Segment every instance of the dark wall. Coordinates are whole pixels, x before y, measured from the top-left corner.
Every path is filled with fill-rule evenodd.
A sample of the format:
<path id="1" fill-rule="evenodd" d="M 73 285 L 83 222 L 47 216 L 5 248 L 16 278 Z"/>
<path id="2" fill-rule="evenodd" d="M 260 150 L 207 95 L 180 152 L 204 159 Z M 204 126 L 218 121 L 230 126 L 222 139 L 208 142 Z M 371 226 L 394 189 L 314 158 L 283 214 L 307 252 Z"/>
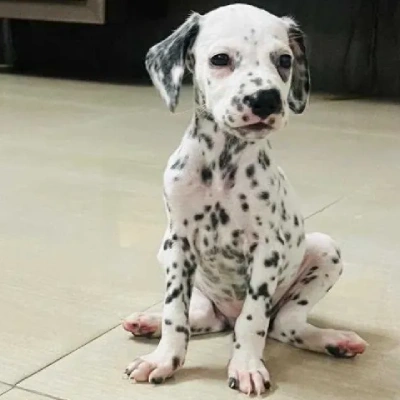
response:
<path id="1" fill-rule="evenodd" d="M 146 3 L 134 1 L 112 0 L 108 9 L 109 23 L 105 26 L 94 26 L 20 21 L 12 23 L 17 57 L 16 67 L 20 70 L 38 73 L 109 79 L 137 80 L 146 77 L 143 65 L 143 58 L 148 47 L 168 34 L 193 10 L 203 13 L 217 6 L 233 3 L 228 1 L 206 0 L 189 1 L 159 0 Z M 314 90 L 369 95 L 400 96 L 400 1 L 396 0 L 259 0 L 246 2 L 261 7 L 279 15 L 291 15 L 300 22 L 308 36 Z"/>

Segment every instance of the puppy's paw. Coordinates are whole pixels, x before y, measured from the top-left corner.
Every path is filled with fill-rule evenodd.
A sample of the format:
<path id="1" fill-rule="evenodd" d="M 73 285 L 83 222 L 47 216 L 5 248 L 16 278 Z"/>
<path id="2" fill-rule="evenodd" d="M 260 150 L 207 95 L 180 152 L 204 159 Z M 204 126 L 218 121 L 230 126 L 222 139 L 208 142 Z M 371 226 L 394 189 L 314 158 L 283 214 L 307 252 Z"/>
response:
<path id="1" fill-rule="evenodd" d="M 122 323 L 122 327 L 127 331 L 138 337 L 142 337 L 157 338 L 161 336 L 161 316 L 157 314 L 135 313 L 125 319 Z"/>
<path id="2" fill-rule="evenodd" d="M 139 358 L 134 361 L 126 367 L 125 373 L 130 379 L 136 382 L 145 382 L 147 381 L 154 384 L 162 384 L 166 379 L 171 377 L 176 370 L 183 365 L 183 361 L 181 357 L 177 356 L 172 356 L 164 354 L 156 349 L 154 352 Z"/>
<path id="3" fill-rule="evenodd" d="M 368 345 L 364 340 L 355 333 L 351 332 L 332 330 L 330 334 L 326 338 L 325 352 L 332 356 L 339 358 L 352 358 L 360 354 L 364 353 Z"/>
<path id="4" fill-rule="evenodd" d="M 248 395 L 253 394 L 260 395 L 270 388 L 270 377 L 264 361 L 255 357 L 254 358 L 244 354 L 235 354 L 231 360 L 228 367 L 228 384 L 230 388 L 237 390 Z"/>

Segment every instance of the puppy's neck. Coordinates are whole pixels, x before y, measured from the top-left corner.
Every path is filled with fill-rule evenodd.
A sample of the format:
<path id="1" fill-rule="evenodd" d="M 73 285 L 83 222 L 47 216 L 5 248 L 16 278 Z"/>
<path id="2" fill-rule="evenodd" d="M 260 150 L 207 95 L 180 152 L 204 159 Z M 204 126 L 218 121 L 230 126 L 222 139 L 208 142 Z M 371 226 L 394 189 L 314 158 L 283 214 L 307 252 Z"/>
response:
<path id="1" fill-rule="evenodd" d="M 218 125 L 212 117 L 208 113 L 204 113 L 203 108 L 196 108 L 195 113 L 190 126 L 186 134 L 192 144 L 190 147 L 195 151 L 198 157 L 203 160 L 202 164 L 206 166 L 212 171 L 215 177 L 227 185 L 235 180 L 235 175 L 239 167 L 254 163 L 270 163 L 272 159 L 270 155 L 271 149 L 269 141 L 265 139 L 261 140 L 248 141 L 229 133 Z"/>

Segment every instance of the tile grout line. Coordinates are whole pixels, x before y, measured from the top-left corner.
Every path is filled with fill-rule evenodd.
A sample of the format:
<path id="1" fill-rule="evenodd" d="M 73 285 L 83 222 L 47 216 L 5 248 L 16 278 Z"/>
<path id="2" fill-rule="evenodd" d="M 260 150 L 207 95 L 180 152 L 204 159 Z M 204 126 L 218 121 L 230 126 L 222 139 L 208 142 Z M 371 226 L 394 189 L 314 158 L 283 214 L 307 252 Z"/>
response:
<path id="1" fill-rule="evenodd" d="M 23 382 L 42 371 L 53 365 L 63 359 L 79 350 L 89 344 L 100 338 L 113 330 L 119 326 L 120 326 L 120 322 L 119 324 L 113 326 L 96 336 L 91 339 L 59 357 L 35 371 L 28 375 L 24 377 L 11 386 L 11 388 L 6 393 L 14 388 L 23 390 L 34 393 L 40 394 L 56 400 L 67 400 L 47 394 L 43 393 L 39 391 L 37 392 L 33 390 L 25 388 L 18 386 Z M 160 303 L 160 300 L 143 309 L 142 312 L 146 311 Z M 9 386 L 10 384 L 3 383 Z M 0 395 L 1 398 L 4 393 Z"/>
<path id="2" fill-rule="evenodd" d="M 348 196 L 341 196 L 341 197 L 324 206 L 305 217 L 305 220 L 307 220 L 321 213 L 335 205 L 347 197 Z"/>
<path id="3" fill-rule="evenodd" d="M 16 384 L 12 386 L 7 391 L 0 394 L 0 397 L 4 395 L 14 389 L 19 390 L 30 393 L 40 395 L 41 397 L 45 397 L 54 400 L 67 400 L 69 399 L 54 396 L 43 392 L 37 391 L 16 386 L 18 384 Z"/>

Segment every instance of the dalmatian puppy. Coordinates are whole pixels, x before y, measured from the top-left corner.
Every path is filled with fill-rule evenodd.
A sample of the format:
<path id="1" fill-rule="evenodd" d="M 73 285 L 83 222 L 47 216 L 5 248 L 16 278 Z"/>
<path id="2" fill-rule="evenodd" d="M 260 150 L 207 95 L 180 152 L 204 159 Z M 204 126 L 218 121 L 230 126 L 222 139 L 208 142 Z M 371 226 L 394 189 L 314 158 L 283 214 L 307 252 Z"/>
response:
<path id="1" fill-rule="evenodd" d="M 133 361 L 126 369 L 127 376 L 137 382 L 161 383 L 184 364 L 190 336 L 233 329 L 232 352 L 228 367 L 228 386 L 241 392 L 260 394 L 270 388 L 270 377 L 263 355 L 267 336 L 303 349 L 348 358 L 364 352 L 367 343 L 355 333 L 315 327 L 306 321 L 311 308 L 332 288 L 342 272 L 341 253 L 336 243 L 327 235 L 320 233 L 305 234 L 303 221 L 296 197 L 284 174 L 277 165 L 269 141 L 269 135 L 286 125 L 290 110 L 297 114 L 304 112 L 310 91 L 310 81 L 303 33 L 291 18 L 280 18 L 250 5 L 236 4 L 218 8 L 204 15 L 194 13 L 170 36 L 149 50 L 146 65 L 152 80 L 172 112 L 176 108 L 185 67 L 193 73 L 195 101 L 193 118 L 179 146 L 170 158 L 164 176 L 164 196 L 169 223 L 158 256 L 166 274 L 166 291 L 162 315 L 147 313 L 134 313 L 123 322 L 123 327 L 136 336 L 161 337 L 158 347 L 152 352 Z"/>

